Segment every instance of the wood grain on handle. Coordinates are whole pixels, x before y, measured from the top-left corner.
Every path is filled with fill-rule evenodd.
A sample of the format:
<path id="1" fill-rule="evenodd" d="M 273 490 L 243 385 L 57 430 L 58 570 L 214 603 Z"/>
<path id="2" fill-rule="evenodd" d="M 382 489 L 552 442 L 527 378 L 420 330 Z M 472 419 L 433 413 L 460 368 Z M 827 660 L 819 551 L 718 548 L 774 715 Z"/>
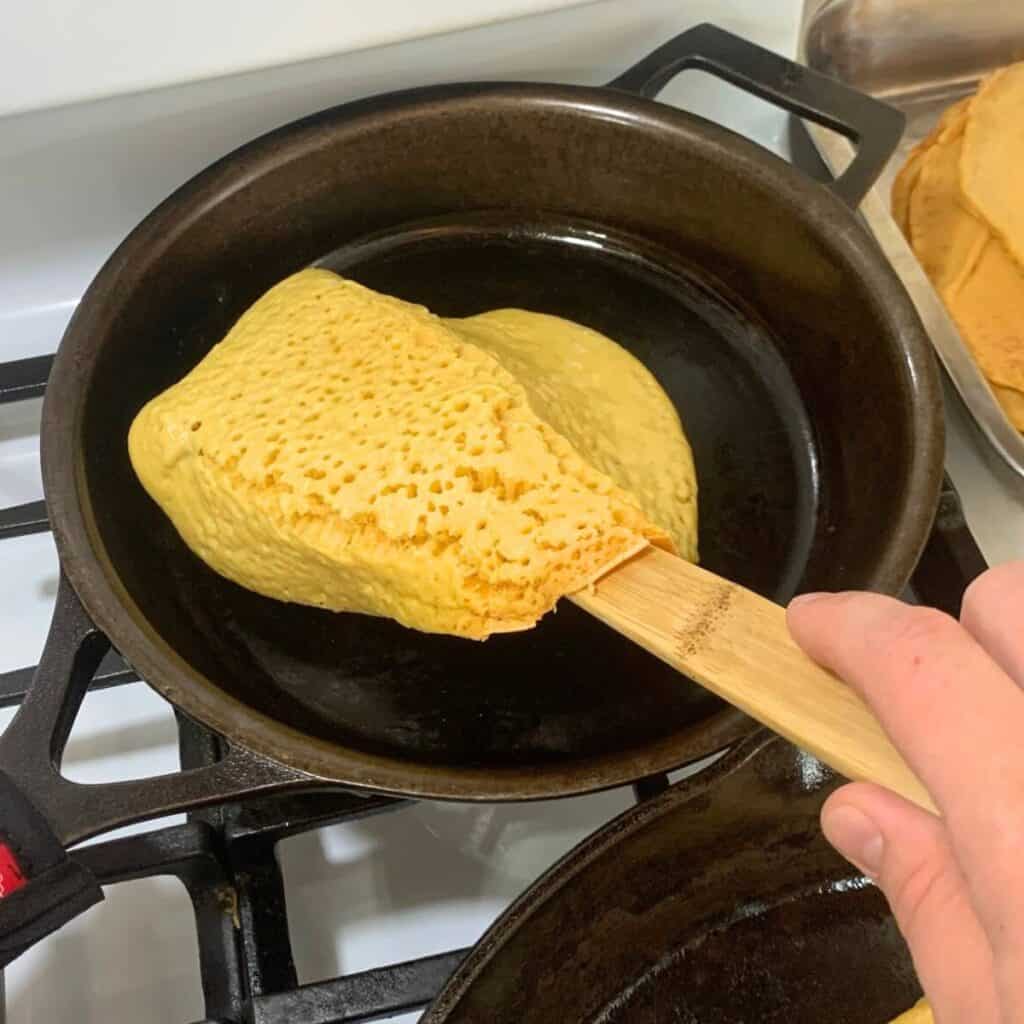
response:
<path id="1" fill-rule="evenodd" d="M 790 637 L 782 607 L 720 577 L 658 549 L 650 547 L 598 580 L 593 590 L 572 596 L 576 604 L 697 682 L 849 778 L 879 783 L 932 812 L 937 811 L 928 793 L 889 740 L 869 709 L 851 688 L 807 657 Z"/>

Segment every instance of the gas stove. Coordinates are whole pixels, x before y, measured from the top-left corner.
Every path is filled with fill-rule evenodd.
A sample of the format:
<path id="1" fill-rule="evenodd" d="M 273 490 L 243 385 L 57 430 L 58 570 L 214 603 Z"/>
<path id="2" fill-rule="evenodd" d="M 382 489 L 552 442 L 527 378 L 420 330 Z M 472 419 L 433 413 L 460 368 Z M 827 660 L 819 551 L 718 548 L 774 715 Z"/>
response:
<path id="1" fill-rule="evenodd" d="M 458 808 L 338 792 L 241 801 L 190 813 L 185 820 L 82 846 L 74 855 L 113 895 L 127 882 L 177 880 L 193 917 L 190 930 L 169 905 L 164 888 L 133 896 L 134 914 L 117 900 L 103 905 L 107 928 L 128 928 L 115 934 L 121 941 L 142 931 L 147 942 L 132 952 L 167 942 L 175 955 L 190 945 L 181 932 L 194 931 L 197 941 L 202 1023 L 213 1024 L 339 1024 L 380 1019 L 412 1020 L 435 996 L 468 950 L 457 943 L 475 937 L 466 924 L 484 927 L 511 894 L 508 889 L 573 844 L 581 827 L 596 826 L 633 800 L 646 800 L 683 775 L 646 777 L 631 789 L 521 810 L 514 807 Z M 913 581 L 912 596 L 955 612 L 967 582 L 985 566 L 965 524 L 956 492 L 947 483 L 934 530 Z M 58 1004 L 70 1019 L 82 1019 L 67 1004 L 79 994 L 64 987 L 66 975 L 38 962 L 52 952 L 59 958 L 78 943 L 88 955 L 100 936 L 96 921 L 73 925 L 14 963 L 10 1021 L 18 1020 L 18 997 L 28 998 L 28 1020 L 40 1019 Z M 176 717 L 178 762 L 183 770 L 211 764 L 224 755 L 220 739 L 183 716 Z M 321 959 L 333 949 L 345 973 L 301 984 L 295 951 L 311 934 L 325 938 L 327 949 L 306 950 Z M 111 654 L 98 671 L 90 691 L 114 693 L 139 684 L 132 670 Z M 33 671 L 29 668 L 0 674 L 0 707 L 14 707 L 22 700 Z M 23 514 L 18 526 L 8 509 L 7 537 L 28 536 L 46 522 Z M 34 962 L 54 982 L 40 998 L 38 975 L 25 974 Z M 129 728 L 117 707 L 111 707 L 109 720 L 122 736 Z M 0 364 L 0 395 L 5 382 L 19 363 Z M 171 999 L 163 999 L 158 1020 L 170 1018 Z M 445 905 L 452 897 L 473 902 L 461 909 Z M 363 917 L 367 903 L 378 918 L 368 926 Z M 156 961 L 158 979 L 166 984 L 163 958 Z M 371 895 L 358 886 L 368 881 Z"/>
<path id="2" fill-rule="evenodd" d="M 105 884 L 107 900 L 17 960 L 7 971 L 4 1021 L 13 1024 L 145 1020 L 162 1024 L 414 1020 L 473 942 L 513 898 L 556 859 L 616 814 L 678 778 L 674 775 L 624 789 L 561 801 L 526 805 L 447 805 L 328 793 L 248 801 L 125 828 L 81 847 L 76 854 Z M 504 78 L 601 83 L 686 26 L 707 19 L 783 53 L 795 54 L 801 4 L 667 0 L 604 0 L 492 24 L 503 4 L 490 2 L 479 27 L 337 56 L 0 118 L 0 215 L 6 242 L 0 281 L 0 564 L 6 583 L 0 593 L 0 728 L 9 720 L 39 658 L 56 593 L 58 570 L 41 495 L 38 467 L 39 407 L 50 357 L 81 292 L 118 240 L 168 192 L 217 157 L 265 130 L 325 106 L 383 90 L 462 78 Z M 63 769 L 75 781 L 98 782 L 155 775 L 208 763 L 220 755 L 218 738 L 181 719 L 113 654 L 102 664 L 72 731 Z M 951 485 L 914 584 L 920 598 L 955 611 L 963 586 L 983 565 Z M 723 84 L 687 72 L 661 98 L 719 121 L 788 157 L 792 153 L 786 117 Z M 1006 538 L 970 510 L 988 508 L 985 473 L 973 470 L 955 479 L 986 555 L 1008 558 Z M 977 442 L 954 424 L 957 459 Z M 546 6 L 508 4 L 508 13 Z"/>

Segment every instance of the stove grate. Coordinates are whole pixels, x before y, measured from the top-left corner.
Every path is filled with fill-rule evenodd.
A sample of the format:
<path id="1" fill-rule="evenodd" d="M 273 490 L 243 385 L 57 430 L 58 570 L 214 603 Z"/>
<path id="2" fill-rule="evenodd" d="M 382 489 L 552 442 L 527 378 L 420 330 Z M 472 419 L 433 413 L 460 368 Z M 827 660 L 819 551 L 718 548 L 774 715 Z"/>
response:
<path id="1" fill-rule="evenodd" d="M 206 1020 L 198 1024 L 344 1024 L 379 1019 L 427 1006 L 467 952 L 464 948 L 299 986 L 290 942 L 284 885 L 275 853 L 276 844 L 290 835 L 399 808 L 406 802 L 386 797 L 367 797 L 335 789 L 312 793 L 246 799 L 188 813 L 186 823 L 90 845 L 72 854 L 105 885 L 146 877 L 173 875 L 183 883 L 194 907 Z M 986 565 L 967 527 L 956 491 L 947 479 L 935 524 L 912 584 L 914 598 L 956 614 L 964 588 Z M 42 396 L 53 357 L 47 356 L 0 364 L 0 404 Z M 182 769 L 213 765 L 225 755 L 225 745 L 221 739 L 181 714 L 177 716 Z M 50 529 L 44 502 L 38 501 L 0 510 L 0 539 L 24 536 Z M 100 689 L 138 681 L 138 675 L 112 650 L 103 660 L 88 688 Z M 25 697 L 35 666 L 0 673 L 0 707 L 17 705 Z M 652 798 L 669 785 L 665 775 L 639 781 L 634 788 L 637 800 Z"/>

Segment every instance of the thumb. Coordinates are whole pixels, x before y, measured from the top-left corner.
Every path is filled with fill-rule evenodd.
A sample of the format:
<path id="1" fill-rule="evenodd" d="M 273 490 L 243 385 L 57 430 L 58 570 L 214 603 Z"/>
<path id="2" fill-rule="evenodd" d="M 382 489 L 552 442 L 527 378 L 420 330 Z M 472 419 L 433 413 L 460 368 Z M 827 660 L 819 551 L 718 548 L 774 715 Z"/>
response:
<path id="1" fill-rule="evenodd" d="M 916 970 L 940 1024 L 998 1024 L 1001 1016 L 995 990 L 992 951 L 968 896 L 968 891 L 941 820 L 880 787 L 862 782 L 842 787 L 825 802 L 821 817 L 824 834 L 836 850 L 876 881 L 884 893 L 912 953 Z"/>

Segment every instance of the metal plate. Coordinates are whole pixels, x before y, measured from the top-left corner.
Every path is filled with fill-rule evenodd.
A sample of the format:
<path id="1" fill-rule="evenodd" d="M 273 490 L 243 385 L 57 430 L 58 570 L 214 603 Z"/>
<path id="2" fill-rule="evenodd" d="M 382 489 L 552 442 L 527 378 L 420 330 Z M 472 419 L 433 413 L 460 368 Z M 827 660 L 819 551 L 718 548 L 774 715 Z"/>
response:
<path id="1" fill-rule="evenodd" d="M 905 113 L 908 123 L 902 143 L 861 207 L 865 219 L 906 286 L 953 385 L 984 436 L 1015 472 L 1024 478 L 1024 439 L 1006 418 L 978 366 L 891 215 L 889 198 L 893 181 L 911 149 L 931 131 L 942 111 L 975 88 L 982 77 L 997 68 L 1024 59 L 1024 5 L 998 0 L 839 0 L 807 0 L 801 37 L 800 58 L 814 68 L 892 104 Z M 846 139 L 808 124 L 813 141 L 835 174 L 847 165 L 855 150 Z"/>

